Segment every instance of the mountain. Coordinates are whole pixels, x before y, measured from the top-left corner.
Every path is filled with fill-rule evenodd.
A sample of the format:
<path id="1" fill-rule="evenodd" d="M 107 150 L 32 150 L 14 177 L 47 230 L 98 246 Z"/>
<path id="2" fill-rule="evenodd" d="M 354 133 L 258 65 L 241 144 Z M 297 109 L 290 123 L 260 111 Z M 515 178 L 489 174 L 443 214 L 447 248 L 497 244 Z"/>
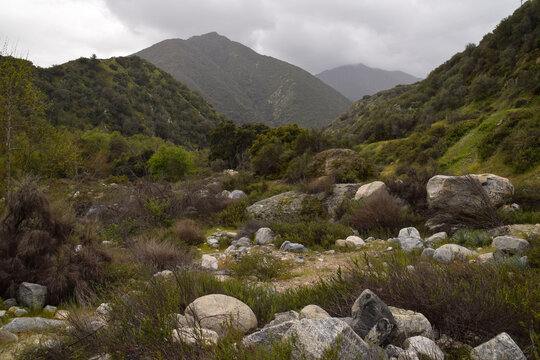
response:
<path id="1" fill-rule="evenodd" d="M 362 64 L 355 65 L 347 65 L 324 71 L 315 76 L 335 89 L 352 101 L 356 101 L 366 95 L 371 95 L 377 92 L 391 88 L 401 84 L 409 84 L 417 82 L 421 79 L 401 71 L 389 71 L 380 69 L 372 68 Z"/>
<path id="2" fill-rule="evenodd" d="M 240 124 L 261 122 L 273 126 L 296 123 L 303 127 L 318 128 L 325 126 L 348 107 L 351 103 L 347 98 L 309 73 L 295 66 L 268 56 L 264 56 L 237 42 L 232 41 L 214 32 L 208 34 L 192 37 L 187 40 L 175 39 L 165 40 L 135 54 L 152 63 L 189 87 L 197 91 L 220 112 Z"/>
<path id="3" fill-rule="evenodd" d="M 454 173 L 464 173 L 482 171 L 492 171 L 505 175 L 520 174 L 525 177 L 540 175 L 540 0 L 526 1 L 513 15 L 503 20 L 492 33 L 487 34 L 477 46 L 469 43 L 464 51 L 457 54 L 431 72 L 427 78 L 416 84 L 396 87 L 365 98 L 357 102 L 328 126 L 325 132 L 356 143 L 361 154 L 381 167 L 386 174 L 408 172 L 413 166 L 428 167 L 435 171 Z"/>
<path id="4" fill-rule="evenodd" d="M 50 105 L 47 112 L 47 117 L 53 125 L 84 129 L 100 127 L 113 131 L 117 131 L 127 136 L 141 133 L 146 135 L 158 137 L 193 148 L 207 145 L 206 134 L 226 117 L 219 114 L 201 97 L 163 71 L 143 59 L 136 57 L 120 57 L 103 60 L 92 58 L 83 58 L 48 68 L 37 68 L 37 85 L 49 98 Z"/>

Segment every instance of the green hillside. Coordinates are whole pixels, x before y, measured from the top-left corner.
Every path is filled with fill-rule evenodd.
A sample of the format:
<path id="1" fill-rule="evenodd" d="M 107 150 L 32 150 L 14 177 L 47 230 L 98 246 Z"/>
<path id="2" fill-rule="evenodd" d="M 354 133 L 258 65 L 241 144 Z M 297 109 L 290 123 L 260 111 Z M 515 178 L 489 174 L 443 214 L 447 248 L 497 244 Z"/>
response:
<path id="1" fill-rule="evenodd" d="M 357 145 L 362 155 L 371 159 L 390 173 L 415 165 L 449 172 L 496 171 L 503 174 L 537 174 L 540 160 L 540 0 L 526 2 L 511 16 L 503 20 L 492 33 L 487 34 L 477 46 L 470 44 L 465 49 L 437 68 L 424 80 L 414 85 L 401 86 L 361 99 L 327 127 L 326 132 L 351 141 Z"/>
<path id="2" fill-rule="evenodd" d="M 39 88 L 47 95 L 49 102 L 47 118 L 55 126 L 63 125 L 71 128 L 88 129 L 98 127 L 108 131 L 118 131 L 125 136 L 140 134 L 159 137 L 192 148 L 207 145 L 206 134 L 220 122 L 224 117 L 216 112 L 203 98 L 148 62 L 137 57 L 120 57 L 105 60 L 83 58 L 49 68 L 38 68 L 36 81 Z"/>
<path id="3" fill-rule="evenodd" d="M 346 109 L 351 103 L 347 98 L 309 73 L 295 66 L 271 57 L 260 55 L 244 45 L 230 40 L 216 33 L 210 33 L 205 35 L 193 37 L 187 40 L 176 39 L 166 40 L 141 51 L 136 54 L 169 73 L 192 89 L 199 91 L 217 110 L 240 124 L 261 122 L 273 126 L 297 123 L 301 126 L 311 128 L 319 128 L 324 126 Z"/>

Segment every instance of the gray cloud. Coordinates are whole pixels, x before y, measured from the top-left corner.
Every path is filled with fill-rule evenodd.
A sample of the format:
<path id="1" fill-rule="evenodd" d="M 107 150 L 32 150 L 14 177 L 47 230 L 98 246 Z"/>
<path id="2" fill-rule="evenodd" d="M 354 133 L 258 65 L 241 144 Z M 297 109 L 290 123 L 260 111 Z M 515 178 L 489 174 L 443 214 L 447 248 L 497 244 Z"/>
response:
<path id="1" fill-rule="evenodd" d="M 4 8 L 0 18 L 0 34 L 28 49 L 31 59 L 44 66 L 95 53 L 101 57 L 130 54 L 166 38 L 184 38 L 214 31 L 251 47 L 258 52 L 290 62 L 314 73 L 345 64 L 359 63 L 391 70 L 397 69 L 423 76 L 471 42 L 477 43 L 505 17 L 510 15 L 519 5 L 519 0 L 336 0 L 60 0 L 19 0 Z"/>

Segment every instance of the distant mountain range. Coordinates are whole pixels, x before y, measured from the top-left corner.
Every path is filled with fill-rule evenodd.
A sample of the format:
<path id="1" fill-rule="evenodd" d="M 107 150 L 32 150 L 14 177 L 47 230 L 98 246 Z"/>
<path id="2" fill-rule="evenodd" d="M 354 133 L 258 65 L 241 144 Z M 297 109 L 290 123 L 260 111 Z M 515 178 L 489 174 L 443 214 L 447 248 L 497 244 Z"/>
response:
<path id="1" fill-rule="evenodd" d="M 324 71 L 316 75 L 321 80 L 335 89 L 352 101 L 356 101 L 367 95 L 371 95 L 381 91 L 389 89 L 399 85 L 411 84 L 421 80 L 421 79 L 401 71 L 390 71 L 374 68 L 361 64 L 355 65 L 347 65 Z"/>
<path id="2" fill-rule="evenodd" d="M 202 95 L 218 111 L 240 124 L 261 122 L 270 126 L 276 126 L 293 123 L 310 128 L 319 128 L 326 125 L 349 107 L 352 103 L 346 97 L 314 76 L 298 67 L 271 57 L 261 55 L 246 46 L 213 32 L 204 35 L 191 37 L 187 40 L 177 39 L 165 40 L 134 54 L 152 63 L 159 68 L 169 73 L 176 79 Z"/>

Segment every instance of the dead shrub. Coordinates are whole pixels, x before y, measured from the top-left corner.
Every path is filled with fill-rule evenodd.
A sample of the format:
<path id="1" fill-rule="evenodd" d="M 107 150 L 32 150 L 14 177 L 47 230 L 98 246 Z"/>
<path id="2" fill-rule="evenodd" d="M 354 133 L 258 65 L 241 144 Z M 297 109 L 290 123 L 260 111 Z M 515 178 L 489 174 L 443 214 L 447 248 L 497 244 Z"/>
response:
<path id="1" fill-rule="evenodd" d="M 133 256 L 136 261 L 153 267 L 152 270 L 172 270 L 178 267 L 185 267 L 191 264 L 193 258 L 191 252 L 187 249 L 167 241 L 158 242 L 154 239 L 147 240 L 143 239 L 139 239 L 132 247 L 131 249 Z"/>
<path id="2" fill-rule="evenodd" d="M 386 230 L 391 231 L 402 228 L 406 226 L 410 226 L 414 219 L 408 215 L 406 210 L 404 210 L 398 198 L 385 192 L 378 192 L 365 200 L 359 207 L 352 210 L 347 219 L 348 223 L 360 232 L 364 232 L 376 230 Z"/>
<path id="3" fill-rule="evenodd" d="M 47 303 L 54 304 L 73 295 L 81 302 L 94 295 L 93 288 L 102 281 L 104 272 L 103 267 L 104 263 L 110 260 L 107 254 L 95 246 L 95 237 L 87 227 L 77 223 L 65 209 L 60 213 L 52 210 L 46 195 L 38 189 L 34 183 L 28 182 L 21 185 L 19 191 L 8 200 L 7 209 L 0 223 L 0 296 L 5 298 L 14 297 L 18 286 L 22 282 L 38 283 L 48 287 Z M 75 245 L 82 245 L 82 249 L 75 251 Z"/>
<path id="4" fill-rule="evenodd" d="M 176 237 L 181 241 L 189 245 L 193 245 L 195 246 L 201 244 L 206 240 L 199 226 L 193 220 L 187 219 L 182 219 L 175 223 L 172 229 Z"/>
<path id="5" fill-rule="evenodd" d="M 331 193 L 335 184 L 335 177 L 330 175 L 322 176 L 311 180 L 307 183 L 306 188 L 306 192 L 312 194 L 323 193 Z"/>

